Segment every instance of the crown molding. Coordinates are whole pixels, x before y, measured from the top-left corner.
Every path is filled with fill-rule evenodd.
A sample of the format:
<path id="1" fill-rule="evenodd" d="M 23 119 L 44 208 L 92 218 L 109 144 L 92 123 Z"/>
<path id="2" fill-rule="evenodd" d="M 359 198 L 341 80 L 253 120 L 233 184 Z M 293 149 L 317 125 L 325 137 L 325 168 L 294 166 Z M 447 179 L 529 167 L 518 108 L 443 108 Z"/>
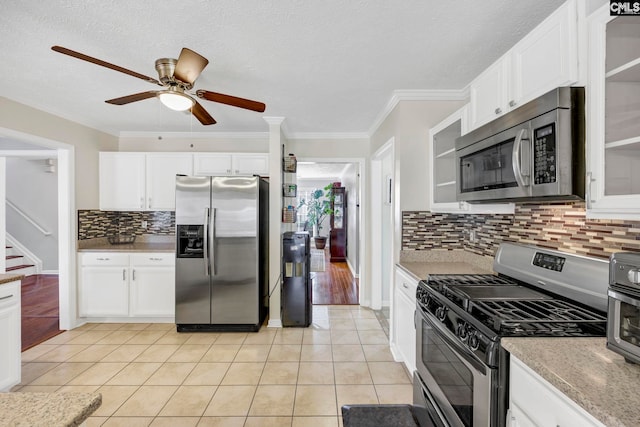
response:
<path id="1" fill-rule="evenodd" d="M 463 101 L 469 98 L 469 85 L 462 89 L 442 90 L 394 90 L 386 106 L 379 114 L 368 132 L 368 138 L 374 134 L 384 121 L 397 105 L 400 101 Z"/>
<path id="2" fill-rule="evenodd" d="M 328 139 L 363 139 L 368 140 L 370 136 L 368 133 L 362 132 L 346 132 L 342 133 L 322 132 L 313 133 L 313 132 L 304 133 L 304 132 L 288 134 L 287 138 L 291 140 L 295 140 Z"/>
<path id="3" fill-rule="evenodd" d="M 269 139 L 269 132 L 164 132 L 142 131 L 124 131 L 119 133 L 119 138 L 156 138 L 160 137 L 168 139 L 251 139 Z"/>

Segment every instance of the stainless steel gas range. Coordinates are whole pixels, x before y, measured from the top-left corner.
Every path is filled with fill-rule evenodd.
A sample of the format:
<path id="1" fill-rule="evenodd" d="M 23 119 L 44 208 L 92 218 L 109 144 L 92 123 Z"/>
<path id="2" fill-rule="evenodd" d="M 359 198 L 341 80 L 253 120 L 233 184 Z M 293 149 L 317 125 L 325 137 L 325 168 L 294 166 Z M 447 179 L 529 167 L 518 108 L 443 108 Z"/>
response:
<path id="1" fill-rule="evenodd" d="M 501 337 L 534 337 L 538 336 L 585 337 L 606 336 L 608 270 L 609 262 L 535 247 L 504 243 L 499 247 L 494 260 L 494 271 L 499 275 L 432 275 L 420 282 L 417 291 L 416 325 L 417 345 L 416 370 L 414 374 L 414 404 L 422 425 L 464 427 L 505 427 L 508 398 L 508 354 L 500 345 Z"/>

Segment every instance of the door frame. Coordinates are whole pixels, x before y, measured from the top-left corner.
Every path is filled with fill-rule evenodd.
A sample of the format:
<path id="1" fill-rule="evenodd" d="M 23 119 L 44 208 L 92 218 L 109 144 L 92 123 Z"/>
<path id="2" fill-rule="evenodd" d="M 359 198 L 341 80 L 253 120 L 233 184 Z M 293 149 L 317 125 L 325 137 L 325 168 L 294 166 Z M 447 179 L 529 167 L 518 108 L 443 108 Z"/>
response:
<path id="1" fill-rule="evenodd" d="M 397 176 L 395 172 L 395 138 L 391 137 L 388 141 L 379 148 L 371 157 L 371 227 L 371 234 L 372 238 L 371 247 L 371 302 L 370 307 L 375 310 L 381 310 L 383 301 L 382 290 L 382 262 L 386 262 L 382 259 L 382 234 L 376 231 L 383 230 L 383 224 L 381 208 L 384 202 L 384 195 L 381 189 L 386 180 L 386 176 L 383 172 L 382 164 L 383 160 L 390 156 L 392 168 L 391 173 L 392 185 L 390 189 L 391 205 L 390 225 L 388 224 L 390 251 L 392 255 L 389 260 L 385 260 L 389 263 L 389 279 L 390 288 L 389 303 L 392 303 L 393 276 L 395 261 L 395 235 L 394 220 L 397 202 L 396 191 L 398 187 Z"/>
<path id="2" fill-rule="evenodd" d="M 61 330 L 69 330 L 77 326 L 76 281 L 76 224 L 74 220 L 75 216 L 75 151 L 73 145 L 5 128 L 0 127 L 0 136 L 26 143 L 33 144 L 55 150 L 57 155 L 58 193 L 58 246 L 59 256 L 58 263 L 59 285 L 59 326 Z M 23 157 L 31 150 L 1 150 L 0 157 L 17 156 Z M 7 224 L 1 224 L 3 230 L 2 237 Z M 6 194 L 3 194 L 3 204 L 6 203 Z M 5 251 L 3 244 L 1 251 Z M 5 179 L 4 173 L 1 178 Z"/>

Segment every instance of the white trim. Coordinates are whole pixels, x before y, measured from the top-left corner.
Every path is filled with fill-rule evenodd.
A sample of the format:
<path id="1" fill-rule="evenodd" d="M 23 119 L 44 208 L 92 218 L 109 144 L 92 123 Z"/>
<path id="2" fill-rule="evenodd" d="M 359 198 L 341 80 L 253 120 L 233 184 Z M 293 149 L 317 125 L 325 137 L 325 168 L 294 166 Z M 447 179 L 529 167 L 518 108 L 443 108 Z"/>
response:
<path id="1" fill-rule="evenodd" d="M 33 264 L 35 268 L 36 274 L 40 274 L 42 270 L 43 264 L 42 260 L 11 235 L 7 232 L 5 232 L 5 238 L 8 245 L 13 247 L 25 258 L 28 263 Z"/>
<path id="2" fill-rule="evenodd" d="M 18 157 L 22 158 L 27 157 L 31 157 L 46 158 L 57 157 L 57 152 L 54 150 L 0 150 L 0 156 L 5 157 Z"/>
<path id="3" fill-rule="evenodd" d="M 342 133 L 338 132 L 301 132 L 299 133 L 294 133 L 286 134 L 286 137 L 291 140 L 319 139 L 324 139 L 328 140 L 333 139 L 369 139 L 370 135 L 365 132 L 346 132 Z"/>
<path id="4" fill-rule="evenodd" d="M 465 101 L 469 96 L 469 87 L 467 84 L 463 89 L 441 90 L 397 90 L 393 91 L 391 96 L 384 109 L 379 114 L 369 129 L 368 134 L 370 136 L 374 135 L 377 130 L 382 124 L 400 101 Z"/>
<path id="5" fill-rule="evenodd" d="M 78 325 L 76 306 L 76 267 L 75 244 L 76 240 L 75 207 L 75 176 L 74 147 L 69 144 L 14 130 L 0 127 L 0 136 L 14 139 L 50 148 L 56 150 L 58 159 L 58 244 L 59 258 L 58 262 L 59 270 L 59 321 L 60 329 L 72 329 Z"/>
<path id="6" fill-rule="evenodd" d="M 10 207 L 17 213 L 45 236 L 49 236 L 52 234 L 50 231 L 46 230 L 20 208 L 12 202 L 7 198 L 5 199 L 6 204 Z"/>
<path id="7" fill-rule="evenodd" d="M 156 138 L 161 137 L 164 139 L 226 139 L 269 139 L 269 132 L 164 132 L 142 131 L 121 131 L 118 136 L 121 138 Z"/>
<path id="8" fill-rule="evenodd" d="M 6 268 L 6 234 L 5 236 L 6 228 L 6 207 L 5 203 L 0 203 L 0 272 L 4 273 Z M 5 200 L 6 196 L 6 159 L 0 156 L 0 200 Z"/>
<path id="9" fill-rule="evenodd" d="M 283 327 L 281 319 L 269 319 L 267 326 L 269 328 L 281 328 Z"/>
<path id="10" fill-rule="evenodd" d="M 42 270 L 39 274 L 57 275 L 59 274 L 59 270 Z"/>
<path id="11" fill-rule="evenodd" d="M 347 265 L 352 275 L 355 279 L 359 279 L 359 274 L 356 273 L 355 270 L 352 265 L 348 258 L 346 259 Z"/>

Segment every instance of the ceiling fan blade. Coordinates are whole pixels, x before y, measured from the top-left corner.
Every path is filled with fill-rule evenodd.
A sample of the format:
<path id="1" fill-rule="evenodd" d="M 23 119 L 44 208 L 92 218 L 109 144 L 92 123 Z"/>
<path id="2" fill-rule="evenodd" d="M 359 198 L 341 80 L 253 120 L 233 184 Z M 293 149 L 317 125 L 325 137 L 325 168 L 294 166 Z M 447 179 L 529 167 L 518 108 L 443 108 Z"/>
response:
<path id="1" fill-rule="evenodd" d="M 196 101 L 191 109 L 192 114 L 204 125 L 211 125 L 216 123 L 215 119 Z"/>
<path id="2" fill-rule="evenodd" d="M 69 49 L 59 46 L 53 46 L 50 48 L 54 51 L 80 59 L 89 62 L 126 74 L 133 76 L 146 81 L 150 83 L 156 84 L 162 86 L 162 85 L 159 81 L 155 79 L 113 64 L 107 62 Z"/>
<path id="3" fill-rule="evenodd" d="M 254 111 L 261 112 L 265 112 L 266 105 L 263 103 L 233 96 L 208 91 L 204 90 L 197 90 L 196 93 L 199 98 L 205 99 L 211 101 L 225 104 Z"/>
<path id="4" fill-rule="evenodd" d="M 139 101 L 150 98 L 155 97 L 159 91 L 149 91 L 145 92 L 139 93 L 117 98 L 104 101 L 107 103 L 118 105 L 124 105 L 133 102 Z"/>
<path id="5" fill-rule="evenodd" d="M 175 67 L 174 74 L 173 74 L 175 78 L 181 81 L 192 85 L 209 62 L 206 58 L 187 48 L 183 48 L 180 54 Z"/>

